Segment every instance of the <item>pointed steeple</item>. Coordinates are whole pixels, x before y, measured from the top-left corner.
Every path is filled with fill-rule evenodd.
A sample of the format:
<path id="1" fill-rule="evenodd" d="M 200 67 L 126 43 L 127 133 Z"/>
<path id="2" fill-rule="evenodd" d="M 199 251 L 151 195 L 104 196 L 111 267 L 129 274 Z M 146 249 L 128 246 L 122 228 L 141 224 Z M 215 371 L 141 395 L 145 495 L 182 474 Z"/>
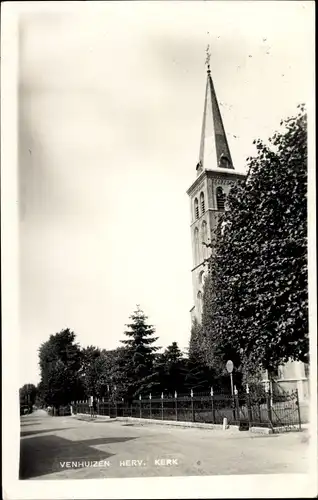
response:
<path id="1" fill-rule="evenodd" d="M 207 80 L 205 98 L 200 148 L 199 161 L 197 168 L 198 173 L 204 169 L 225 168 L 234 169 L 232 162 L 229 148 L 223 123 L 216 95 L 211 75 L 209 45 L 207 51 L 207 57 L 206 61 L 207 67 Z"/>

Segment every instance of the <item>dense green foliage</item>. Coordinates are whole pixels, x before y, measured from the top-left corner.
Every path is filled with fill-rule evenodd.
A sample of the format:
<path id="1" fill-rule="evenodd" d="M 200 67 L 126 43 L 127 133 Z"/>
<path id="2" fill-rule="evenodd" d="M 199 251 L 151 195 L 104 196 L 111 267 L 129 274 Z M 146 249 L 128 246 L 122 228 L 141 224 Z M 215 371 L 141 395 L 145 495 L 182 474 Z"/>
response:
<path id="1" fill-rule="evenodd" d="M 126 337 L 122 342 L 125 346 L 109 351 L 93 346 L 82 348 L 75 342 L 75 334 L 69 330 L 65 330 L 50 337 L 40 348 L 40 357 L 41 379 L 37 389 L 38 404 L 50 405 L 56 408 L 76 400 L 85 401 L 91 396 L 100 399 L 128 399 L 136 398 L 140 394 L 147 396 L 151 393 L 158 396 L 162 393 L 171 395 L 185 393 L 190 393 L 191 389 L 198 391 L 209 390 L 213 382 L 213 372 L 200 360 L 195 355 L 188 357 L 182 353 L 177 343 L 173 342 L 162 352 L 156 352 L 161 349 L 155 345 L 157 339 L 154 335 L 154 328 L 147 323 L 147 318 L 142 310 L 138 307 L 131 317 L 131 322 L 127 325 L 127 329 L 124 333 Z M 214 380 L 216 388 L 218 383 Z"/>
<path id="2" fill-rule="evenodd" d="M 195 317 L 192 324 L 191 331 L 189 346 L 189 360 L 196 362 L 205 362 L 206 357 L 205 352 L 205 346 L 202 328 L 201 324 L 198 321 L 196 317 Z"/>
<path id="3" fill-rule="evenodd" d="M 81 353 L 79 345 L 75 341 L 75 334 L 68 329 L 66 329 L 54 335 L 51 335 L 48 341 L 42 344 L 39 350 L 39 362 L 41 373 L 40 389 L 44 402 L 58 408 L 59 406 L 68 404 L 75 396 L 79 397 L 82 395 L 80 385 L 79 372 L 81 365 Z"/>
<path id="4" fill-rule="evenodd" d="M 159 338 L 153 336 L 155 331 L 154 327 L 146 323 L 147 318 L 142 310 L 138 306 L 136 311 L 130 316 L 131 322 L 125 326 L 129 327 L 124 333 L 128 338 L 121 341 L 125 347 L 125 364 L 122 373 L 126 389 L 126 396 L 133 397 L 145 390 L 151 390 L 152 385 L 149 377 L 152 376 L 155 359 L 155 354 L 159 347 L 153 345 Z"/>
<path id="5" fill-rule="evenodd" d="M 225 361 L 230 358 L 245 371 L 253 372 L 259 368 L 271 370 L 290 359 L 308 362 L 308 356 L 307 235 L 307 126 L 304 109 L 300 106 L 298 115 L 281 123 L 283 129 L 271 138 L 268 145 L 259 140 L 255 141 L 258 152 L 256 156 L 248 159 L 249 173 L 246 182 L 233 188 L 228 198 L 228 208 L 220 222 L 213 257 L 209 264 L 210 277 L 205 284 L 202 327 L 209 346 L 207 350 L 208 361 L 213 364 L 217 360 Z"/>
<path id="6" fill-rule="evenodd" d="M 100 362 L 101 356 L 101 350 L 98 348 L 93 346 L 89 346 L 81 350 L 81 367 L 79 373 L 81 382 L 85 392 L 85 394 L 89 395 L 96 396 L 98 392 L 97 383 L 102 372 L 102 367 Z"/>
<path id="7" fill-rule="evenodd" d="M 173 395 L 176 391 L 178 392 L 185 389 L 185 380 L 187 372 L 187 361 L 184 357 L 176 342 L 171 343 L 164 351 L 156 356 L 154 363 L 152 375 L 148 378 L 150 382 L 149 389 L 158 394 L 164 393 L 166 395 Z"/>
<path id="8" fill-rule="evenodd" d="M 35 403 L 37 395 L 37 389 L 35 385 L 33 384 L 24 384 L 19 390 L 20 406 L 27 406 L 32 407 Z"/>

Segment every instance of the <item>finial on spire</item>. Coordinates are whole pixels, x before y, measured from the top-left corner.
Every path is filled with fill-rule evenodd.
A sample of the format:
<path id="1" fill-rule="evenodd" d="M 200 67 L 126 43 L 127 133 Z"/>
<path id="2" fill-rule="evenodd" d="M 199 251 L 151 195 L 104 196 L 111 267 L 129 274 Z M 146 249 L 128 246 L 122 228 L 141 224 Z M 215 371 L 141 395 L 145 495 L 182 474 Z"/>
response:
<path id="1" fill-rule="evenodd" d="M 208 75 L 210 72 L 210 61 L 211 55 L 210 50 L 210 46 L 208 43 L 206 50 L 206 58 L 205 63 L 207 67 Z"/>

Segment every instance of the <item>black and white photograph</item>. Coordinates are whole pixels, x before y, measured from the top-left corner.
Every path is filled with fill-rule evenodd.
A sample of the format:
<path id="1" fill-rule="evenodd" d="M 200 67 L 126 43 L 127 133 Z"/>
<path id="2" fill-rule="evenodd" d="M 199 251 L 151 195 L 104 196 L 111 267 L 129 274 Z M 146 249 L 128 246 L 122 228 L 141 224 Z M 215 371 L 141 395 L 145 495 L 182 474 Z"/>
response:
<path id="1" fill-rule="evenodd" d="M 2 209 L 3 370 L 4 468 L 16 486 L 4 485 L 5 498 L 97 498 L 97 485 L 103 498 L 142 498 L 309 497 L 317 494 L 317 397 L 315 253 L 315 171 L 313 121 L 314 81 L 314 2 L 185 1 L 99 2 L 6 2 L 2 18 Z M 10 86 L 6 77 L 15 73 L 15 81 Z"/>

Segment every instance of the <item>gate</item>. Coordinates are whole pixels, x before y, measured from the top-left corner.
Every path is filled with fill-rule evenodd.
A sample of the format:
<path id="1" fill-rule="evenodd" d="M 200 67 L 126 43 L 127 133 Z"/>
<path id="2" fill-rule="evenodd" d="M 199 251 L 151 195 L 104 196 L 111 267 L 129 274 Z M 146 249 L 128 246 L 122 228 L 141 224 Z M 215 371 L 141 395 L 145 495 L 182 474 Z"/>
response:
<path id="1" fill-rule="evenodd" d="M 271 405 L 273 426 L 282 428 L 287 431 L 294 430 L 301 430 L 301 423 L 298 392 L 297 389 L 289 393 L 277 394 L 278 395 L 273 394 L 272 399 Z"/>

